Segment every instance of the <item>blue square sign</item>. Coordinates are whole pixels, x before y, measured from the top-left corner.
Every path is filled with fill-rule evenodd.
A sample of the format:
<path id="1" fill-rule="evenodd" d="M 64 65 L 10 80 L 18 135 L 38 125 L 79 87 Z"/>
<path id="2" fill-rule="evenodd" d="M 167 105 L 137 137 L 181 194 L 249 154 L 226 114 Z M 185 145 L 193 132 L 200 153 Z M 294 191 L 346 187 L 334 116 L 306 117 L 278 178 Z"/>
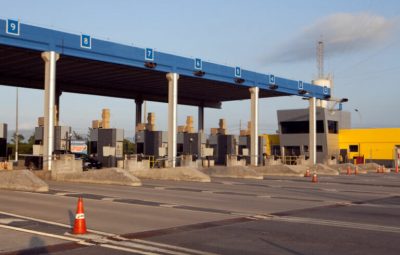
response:
<path id="1" fill-rule="evenodd" d="M 20 34 L 20 24 L 18 20 L 14 20 L 8 19 L 6 22 L 6 33 L 8 34 L 15 35 L 19 36 Z"/>
<path id="2" fill-rule="evenodd" d="M 82 48 L 91 49 L 91 36 L 82 34 L 81 37 L 81 46 Z"/>
<path id="3" fill-rule="evenodd" d="M 195 69 L 200 70 L 202 69 L 202 60 L 198 58 L 195 58 L 194 65 L 195 63 Z"/>
<path id="4" fill-rule="evenodd" d="M 240 78 L 241 76 L 241 68 L 239 67 L 235 67 L 235 77 L 236 77 Z"/>
<path id="5" fill-rule="evenodd" d="M 303 90 L 304 89 L 303 82 L 304 81 L 298 81 L 298 88 L 299 90 Z"/>
<path id="6" fill-rule="evenodd" d="M 271 74 L 270 76 L 269 74 L 269 83 L 271 84 L 275 84 L 275 76 Z"/>
<path id="7" fill-rule="evenodd" d="M 145 51 L 145 60 L 148 61 L 154 61 L 154 50 L 151 48 L 146 48 Z"/>
<path id="8" fill-rule="evenodd" d="M 324 86 L 323 88 L 323 92 L 325 95 L 328 94 L 328 87 Z"/>

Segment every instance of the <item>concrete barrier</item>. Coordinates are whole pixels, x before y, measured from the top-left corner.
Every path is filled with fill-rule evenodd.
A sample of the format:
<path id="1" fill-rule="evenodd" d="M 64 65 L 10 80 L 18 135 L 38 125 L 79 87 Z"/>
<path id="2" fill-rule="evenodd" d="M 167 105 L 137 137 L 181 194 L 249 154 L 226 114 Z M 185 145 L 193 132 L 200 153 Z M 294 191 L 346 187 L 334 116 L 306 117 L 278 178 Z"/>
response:
<path id="1" fill-rule="evenodd" d="M 249 167 L 243 166 L 233 166 L 229 167 L 221 166 L 216 166 L 212 167 L 204 168 L 199 168 L 199 170 L 208 175 L 212 177 L 222 177 L 235 178 L 256 179 L 263 179 L 263 175 L 260 174 L 253 169 Z"/>
<path id="2" fill-rule="evenodd" d="M 184 167 L 178 167 L 174 168 L 165 168 L 143 169 L 136 169 L 128 171 L 135 176 L 139 178 L 149 179 L 164 180 L 184 181 L 205 182 L 210 182 L 211 180 L 209 176 L 203 173 L 196 168 Z"/>
<path id="3" fill-rule="evenodd" d="M 104 168 L 106 169 L 91 170 L 80 172 L 54 173 L 54 175 L 52 170 L 52 179 L 58 181 L 63 181 L 84 183 L 105 184 L 121 185 L 130 186 L 141 186 L 142 184 L 140 180 L 126 170 L 115 168 Z"/>
<path id="4" fill-rule="evenodd" d="M 36 176 L 29 170 L 2 170 L 0 173 L 0 188 L 5 189 L 22 191 L 43 192 L 47 192 L 49 189 L 48 185 L 42 180 Z"/>
<path id="5" fill-rule="evenodd" d="M 293 166 L 280 164 L 277 164 L 273 165 L 269 165 L 256 167 L 252 167 L 255 171 L 261 175 L 266 176 L 293 176 L 298 177 L 303 176 L 305 171 L 306 171 L 306 167 L 302 166 Z"/>

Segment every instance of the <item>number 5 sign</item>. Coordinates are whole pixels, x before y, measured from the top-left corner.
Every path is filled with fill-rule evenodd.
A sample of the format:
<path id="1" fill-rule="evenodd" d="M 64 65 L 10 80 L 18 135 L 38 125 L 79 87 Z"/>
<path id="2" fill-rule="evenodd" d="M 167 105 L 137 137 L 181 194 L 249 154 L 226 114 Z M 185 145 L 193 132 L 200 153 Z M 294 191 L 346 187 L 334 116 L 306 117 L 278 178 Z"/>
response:
<path id="1" fill-rule="evenodd" d="M 8 19 L 6 22 L 6 33 L 9 34 L 19 36 L 20 34 L 20 24 L 18 20 L 14 20 Z"/>

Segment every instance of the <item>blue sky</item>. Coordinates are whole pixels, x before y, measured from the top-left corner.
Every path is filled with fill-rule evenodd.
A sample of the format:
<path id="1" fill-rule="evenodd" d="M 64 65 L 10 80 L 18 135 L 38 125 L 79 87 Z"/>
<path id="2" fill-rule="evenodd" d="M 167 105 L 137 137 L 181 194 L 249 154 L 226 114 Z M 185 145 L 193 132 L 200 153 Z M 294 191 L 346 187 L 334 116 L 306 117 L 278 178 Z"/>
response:
<path id="1" fill-rule="evenodd" d="M 260 72 L 269 73 L 292 79 L 310 81 L 316 77 L 315 43 L 321 38 L 325 41 L 325 72 L 334 74 L 334 96 L 350 98 L 344 109 L 352 112 L 353 127 L 400 127 L 399 100 L 400 91 L 398 79 L 400 68 L 400 1 L 338 0 L 334 1 L 306 0 L 301 1 L 223 0 L 161 0 L 145 1 L 121 0 L 117 1 L 93 0 L 80 1 L 20 0 L 6 1 L 0 0 L 0 18 L 19 18 L 21 22 L 79 34 L 88 33 L 97 38 L 144 47 L 153 47 L 157 50 L 189 57 L 200 57 L 205 60 Z M 72 126 L 77 132 L 86 133 L 92 119 L 100 118 L 102 108 L 111 108 L 111 126 L 125 129 L 126 136 L 133 137 L 135 110 L 134 100 L 129 100 L 64 93 L 61 98 L 61 124 Z M 206 109 L 205 123 L 206 129 L 217 126 L 219 118 L 226 118 L 231 133 L 238 133 L 240 120 L 244 127 L 249 118 L 250 100 L 224 103 L 222 110 Z M 306 102 L 295 96 L 260 100 L 260 132 L 274 133 L 277 128 L 276 109 L 305 108 Z M 20 128 L 31 129 L 37 124 L 36 117 L 43 116 L 43 91 L 20 89 Z M 11 131 L 15 126 L 15 88 L 0 85 L 0 122 L 8 123 Z M 149 102 L 146 110 L 156 112 L 158 129 L 165 130 L 167 125 L 167 104 Z M 178 124 L 183 124 L 187 115 L 193 115 L 197 121 L 197 107 L 178 106 Z"/>

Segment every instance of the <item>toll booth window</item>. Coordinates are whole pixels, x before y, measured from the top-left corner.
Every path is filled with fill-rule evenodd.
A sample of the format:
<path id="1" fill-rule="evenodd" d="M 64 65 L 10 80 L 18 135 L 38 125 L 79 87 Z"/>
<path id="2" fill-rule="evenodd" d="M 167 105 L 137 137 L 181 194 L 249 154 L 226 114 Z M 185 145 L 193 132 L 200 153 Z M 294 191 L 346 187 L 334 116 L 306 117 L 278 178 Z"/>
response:
<path id="1" fill-rule="evenodd" d="M 358 152 L 358 149 L 359 151 L 358 145 L 350 145 L 349 147 L 349 151 L 352 152 Z"/>
<path id="2" fill-rule="evenodd" d="M 309 121 L 287 121 L 285 122 L 280 122 L 282 134 L 308 134 L 309 132 Z M 322 120 L 318 120 L 316 124 L 316 129 L 317 133 L 324 133 L 324 124 Z"/>
<path id="3" fill-rule="evenodd" d="M 328 120 L 328 132 L 331 134 L 338 134 L 338 122 L 336 121 L 332 121 Z"/>
<path id="4" fill-rule="evenodd" d="M 316 151 L 319 152 L 323 152 L 323 146 L 319 145 L 316 146 Z"/>
<path id="5" fill-rule="evenodd" d="M 281 129 L 283 134 L 305 134 L 309 132 L 309 126 L 308 121 L 290 121 L 286 122 L 281 122 Z"/>

